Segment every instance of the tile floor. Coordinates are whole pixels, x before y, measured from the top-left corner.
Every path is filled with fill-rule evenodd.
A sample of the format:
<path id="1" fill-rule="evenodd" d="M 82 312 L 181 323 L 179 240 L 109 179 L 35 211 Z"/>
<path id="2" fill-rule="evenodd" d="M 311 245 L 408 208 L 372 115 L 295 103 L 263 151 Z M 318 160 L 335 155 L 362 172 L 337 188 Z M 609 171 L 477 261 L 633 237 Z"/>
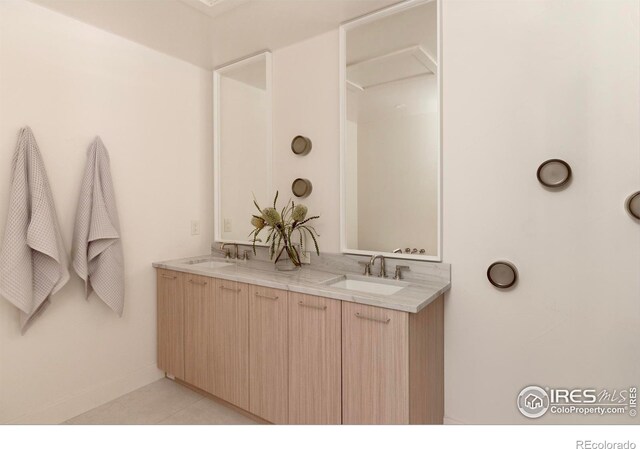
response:
<path id="1" fill-rule="evenodd" d="M 88 425 L 103 424 L 131 424 L 146 425 L 150 424 L 205 425 L 257 424 L 257 422 L 226 406 L 214 401 L 171 380 L 164 378 L 89 411 L 67 421 L 66 424 Z"/>

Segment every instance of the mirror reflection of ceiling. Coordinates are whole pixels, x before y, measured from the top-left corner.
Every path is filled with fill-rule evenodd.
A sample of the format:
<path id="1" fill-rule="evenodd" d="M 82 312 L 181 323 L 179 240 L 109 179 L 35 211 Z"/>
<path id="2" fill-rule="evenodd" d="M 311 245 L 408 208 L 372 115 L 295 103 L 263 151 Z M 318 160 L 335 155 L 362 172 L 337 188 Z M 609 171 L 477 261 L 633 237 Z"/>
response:
<path id="1" fill-rule="evenodd" d="M 437 69 L 437 2 L 433 1 L 400 12 L 352 29 L 348 31 L 347 46 L 347 81 L 351 87 L 360 90 L 376 87 L 392 82 L 411 79 L 423 76 L 433 75 Z"/>
<path id="2" fill-rule="evenodd" d="M 266 78 L 265 74 L 266 70 L 266 60 L 262 58 L 257 61 L 226 69 L 221 74 L 221 75 L 262 90 L 266 90 Z"/>
<path id="3" fill-rule="evenodd" d="M 256 54 L 267 49 L 272 51 L 335 29 L 344 22 L 398 2 L 397 0 L 185 0 L 30 0 L 35 3 L 125 38 L 207 69 L 218 67 L 252 54 Z"/>
<path id="4" fill-rule="evenodd" d="M 347 89 L 347 120 L 360 124 L 374 122 L 390 118 L 394 116 L 404 116 L 438 112 L 438 100 L 437 81 L 435 77 L 418 77 L 399 83 L 389 83 L 364 91 L 353 89 Z"/>

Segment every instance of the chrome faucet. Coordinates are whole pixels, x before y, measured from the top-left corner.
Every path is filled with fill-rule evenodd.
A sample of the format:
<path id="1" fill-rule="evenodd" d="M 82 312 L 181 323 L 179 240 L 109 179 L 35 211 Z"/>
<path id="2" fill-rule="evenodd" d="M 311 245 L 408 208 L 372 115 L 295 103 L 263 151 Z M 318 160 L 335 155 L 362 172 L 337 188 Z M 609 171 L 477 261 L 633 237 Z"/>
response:
<path id="1" fill-rule="evenodd" d="M 239 252 L 238 248 L 238 244 L 234 243 L 222 243 L 219 250 L 225 251 L 225 258 L 232 259 L 237 259 L 238 257 Z M 232 256 L 229 250 L 224 250 L 227 245 L 236 247 L 235 248 L 235 252 Z"/>
<path id="2" fill-rule="evenodd" d="M 378 277 L 385 278 L 387 277 L 385 266 L 385 260 L 384 256 L 375 254 L 371 256 L 370 262 L 370 266 L 373 267 L 375 263 L 376 259 L 380 259 L 380 271 Z"/>

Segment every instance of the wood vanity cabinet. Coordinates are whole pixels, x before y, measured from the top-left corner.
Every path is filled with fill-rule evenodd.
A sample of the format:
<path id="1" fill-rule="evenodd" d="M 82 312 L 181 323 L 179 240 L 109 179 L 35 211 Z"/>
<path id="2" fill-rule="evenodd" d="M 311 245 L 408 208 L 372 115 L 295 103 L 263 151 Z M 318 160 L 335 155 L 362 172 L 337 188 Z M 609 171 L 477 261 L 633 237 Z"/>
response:
<path id="1" fill-rule="evenodd" d="M 184 307 L 185 311 L 184 328 L 184 360 L 185 370 L 183 379 L 190 384 L 212 393 L 214 389 L 209 357 L 212 350 L 211 333 L 211 328 L 213 305 L 214 279 L 190 274 L 186 274 L 184 285 Z"/>
<path id="2" fill-rule="evenodd" d="M 248 302 L 248 285 L 241 283 L 188 274 L 184 275 L 185 306 L 184 333 L 184 376 L 173 374 L 177 377 L 232 404 L 245 409 L 249 406 Z"/>
<path id="3" fill-rule="evenodd" d="M 160 269 L 157 273 L 157 362 L 160 369 L 169 374 L 179 378 L 184 378 L 184 277 L 183 273 Z"/>
<path id="4" fill-rule="evenodd" d="M 341 346 L 341 302 L 337 300 L 290 292 L 288 301 L 289 363 L 289 424 L 342 424 L 341 400 Z"/>
<path id="5" fill-rule="evenodd" d="M 247 284 L 219 279 L 215 279 L 212 312 L 209 326 L 211 343 L 209 359 L 213 389 L 211 393 L 245 410 L 249 408 L 249 337 L 248 318 L 249 304 L 248 297 L 250 288 Z"/>
<path id="6" fill-rule="evenodd" d="M 287 291 L 268 288 L 254 285 L 249 285 L 249 360 L 250 371 L 249 392 L 249 411 L 273 423 L 285 425 L 288 421 L 288 374 Z"/>
<path id="7" fill-rule="evenodd" d="M 342 302 L 342 366 L 343 380 L 342 403 L 344 424 L 441 424 L 443 419 L 444 401 L 443 378 L 444 368 L 443 345 L 443 297 L 441 296 L 417 314 L 346 302 Z"/>
<path id="8" fill-rule="evenodd" d="M 158 367 L 173 376 L 275 424 L 442 424 L 444 410 L 443 295 L 418 313 L 410 313 L 214 278 L 158 269 L 157 273 L 158 335 Z"/>

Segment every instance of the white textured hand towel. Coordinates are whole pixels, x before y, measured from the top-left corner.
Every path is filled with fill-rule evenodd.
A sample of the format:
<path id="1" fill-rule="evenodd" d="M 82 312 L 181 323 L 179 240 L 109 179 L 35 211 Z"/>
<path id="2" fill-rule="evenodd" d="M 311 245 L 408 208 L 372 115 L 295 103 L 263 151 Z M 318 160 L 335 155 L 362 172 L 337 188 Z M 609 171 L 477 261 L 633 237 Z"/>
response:
<path id="1" fill-rule="evenodd" d="M 0 251 L 0 294 L 20 310 L 22 332 L 24 333 L 37 315 L 45 309 L 51 296 L 61 289 L 69 279 L 68 260 L 61 235 L 51 190 L 41 155 L 31 129 L 27 127 L 20 130 L 17 147 L 13 158 L 8 212 L 2 247 Z"/>
<path id="2" fill-rule="evenodd" d="M 124 305 L 124 267 L 119 222 L 110 170 L 109 155 L 101 139 L 97 137 L 88 149 L 86 166 L 79 199 L 73 241 L 73 266 L 76 272 L 85 282 L 85 292 L 87 300 L 93 291 L 118 315 L 122 316 Z"/>

